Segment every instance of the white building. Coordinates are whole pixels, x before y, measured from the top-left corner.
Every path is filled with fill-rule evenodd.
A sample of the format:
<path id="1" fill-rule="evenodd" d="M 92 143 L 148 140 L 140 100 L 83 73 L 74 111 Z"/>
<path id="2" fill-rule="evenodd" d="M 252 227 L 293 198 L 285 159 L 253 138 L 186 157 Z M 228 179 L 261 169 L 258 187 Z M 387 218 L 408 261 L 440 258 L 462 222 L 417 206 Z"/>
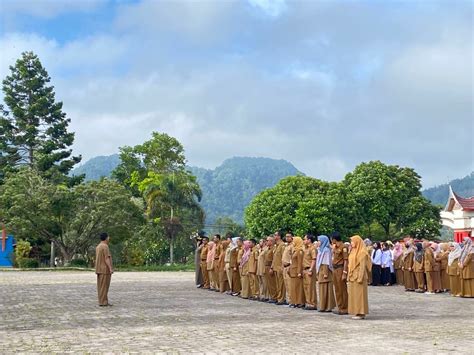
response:
<path id="1" fill-rule="evenodd" d="M 449 197 L 446 205 L 443 211 L 440 213 L 443 225 L 453 230 L 454 234 L 454 241 L 461 242 L 466 235 L 474 239 L 474 197 L 466 198 L 462 198 L 455 193 L 450 186 L 449 189 Z"/>

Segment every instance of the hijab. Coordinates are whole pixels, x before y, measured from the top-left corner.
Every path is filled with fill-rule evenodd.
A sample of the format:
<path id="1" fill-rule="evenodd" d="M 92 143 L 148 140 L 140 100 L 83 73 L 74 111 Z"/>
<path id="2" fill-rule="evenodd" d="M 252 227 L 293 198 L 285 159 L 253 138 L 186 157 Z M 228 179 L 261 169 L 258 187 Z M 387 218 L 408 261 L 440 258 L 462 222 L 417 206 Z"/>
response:
<path id="1" fill-rule="evenodd" d="M 216 243 L 215 243 L 212 241 L 211 240 L 208 244 L 209 251 L 208 252 L 206 261 L 209 263 L 210 262 L 214 261 L 216 250 Z"/>
<path id="2" fill-rule="evenodd" d="M 414 255 L 415 260 L 419 263 L 420 263 L 423 261 L 424 251 L 422 243 L 417 243 L 415 244 L 416 248 Z"/>
<path id="3" fill-rule="evenodd" d="M 318 249 L 316 270 L 319 272 L 319 270 L 322 264 L 328 265 L 331 271 L 333 270 L 332 259 L 332 250 L 330 246 L 329 238 L 328 237 L 324 235 L 320 235 L 317 240 L 321 243 Z"/>
<path id="4" fill-rule="evenodd" d="M 463 242 L 465 243 L 464 244 L 460 257 L 459 262 L 462 264 L 464 264 L 464 262 L 469 254 L 470 254 L 474 253 L 474 247 L 472 241 L 473 240 L 469 237 L 464 237 Z"/>
<path id="5" fill-rule="evenodd" d="M 414 251 L 413 241 L 411 240 L 407 240 L 406 245 L 405 252 L 404 250 L 403 256 L 404 258 L 413 251 Z"/>
<path id="6" fill-rule="evenodd" d="M 397 260 L 403 253 L 403 251 L 401 243 L 397 242 L 394 247 L 394 260 Z"/>
<path id="7" fill-rule="evenodd" d="M 304 244 L 302 238 L 298 236 L 294 236 L 296 237 L 293 237 L 293 241 L 292 243 L 293 247 L 293 251 L 295 251 L 297 252 L 301 250 L 302 252 Z"/>
<path id="8" fill-rule="evenodd" d="M 251 251 L 251 242 L 247 240 L 243 242 L 243 248 L 244 252 L 241 259 L 240 266 L 243 267 L 248 261 L 250 257 Z"/>
<path id="9" fill-rule="evenodd" d="M 348 270 L 348 276 L 351 276 L 356 268 L 365 258 L 367 262 L 366 268 L 368 271 L 372 267 L 370 259 L 365 242 L 362 239 L 359 235 L 355 235 L 350 238 L 353 245 L 351 251 L 349 255 Z"/>
<path id="10" fill-rule="evenodd" d="M 448 260 L 448 265 L 451 266 L 453 262 L 461 256 L 462 249 L 459 243 L 456 243 L 454 242 L 450 244 L 454 246 L 454 250 L 449 253 Z"/>
<path id="11" fill-rule="evenodd" d="M 239 237 L 235 237 L 231 239 L 231 245 L 230 249 L 233 250 L 237 248 L 238 246 L 237 247 L 237 242 L 239 239 Z"/>

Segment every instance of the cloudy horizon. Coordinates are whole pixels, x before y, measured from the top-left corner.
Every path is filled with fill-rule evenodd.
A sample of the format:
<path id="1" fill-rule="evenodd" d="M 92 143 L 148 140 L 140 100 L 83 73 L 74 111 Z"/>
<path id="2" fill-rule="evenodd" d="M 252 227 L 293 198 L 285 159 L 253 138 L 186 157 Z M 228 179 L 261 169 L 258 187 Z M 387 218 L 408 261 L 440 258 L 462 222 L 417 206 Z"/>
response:
<path id="1" fill-rule="evenodd" d="M 22 51 L 35 51 L 52 79 L 57 99 L 64 102 L 64 110 L 72 121 L 69 129 L 76 133 L 74 153 L 83 155 L 83 163 L 94 156 L 116 154 L 119 146 L 139 144 L 150 138 L 152 131 L 166 132 L 182 142 L 190 165 L 212 169 L 232 156 L 260 156 L 287 160 L 306 175 L 336 182 L 361 162 L 372 160 L 412 167 L 421 175 L 424 188 L 441 184 L 451 179 L 464 177 L 474 170 L 473 45 L 473 5 L 471 1 L 296 1 L 274 0 L 221 1 L 95 0 L 75 1 L 55 0 L 0 0 L 0 78 L 4 78 Z"/>

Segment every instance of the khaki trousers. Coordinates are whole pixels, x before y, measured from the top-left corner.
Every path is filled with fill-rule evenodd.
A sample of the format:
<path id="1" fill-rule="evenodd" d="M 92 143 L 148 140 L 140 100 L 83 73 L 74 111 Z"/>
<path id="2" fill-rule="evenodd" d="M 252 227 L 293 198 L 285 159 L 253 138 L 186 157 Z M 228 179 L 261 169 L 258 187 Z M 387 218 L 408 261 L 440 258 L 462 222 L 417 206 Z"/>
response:
<path id="1" fill-rule="evenodd" d="M 295 305 L 304 305 L 305 303 L 304 290 L 303 283 L 303 279 L 298 277 L 290 277 L 290 282 L 289 280 L 290 288 L 290 292 L 291 298 Z"/>
<path id="2" fill-rule="evenodd" d="M 97 285 L 98 297 L 99 305 L 103 306 L 108 304 L 108 291 L 110 286 L 111 278 L 111 274 L 97 274 Z"/>
<path id="3" fill-rule="evenodd" d="M 286 302 L 290 304 L 292 304 L 289 290 L 290 290 L 289 280 L 289 276 L 288 272 L 289 270 L 289 266 L 283 268 L 283 274 L 285 286 L 286 294 Z"/>
<path id="4" fill-rule="evenodd" d="M 284 278 L 284 273 L 283 268 L 281 271 L 277 271 L 275 281 L 276 281 L 277 301 L 280 302 L 285 302 L 286 300 L 286 290 Z"/>
<path id="5" fill-rule="evenodd" d="M 262 275 L 258 275 L 257 277 L 259 286 L 259 298 L 262 299 L 268 299 L 268 290 L 265 276 Z"/>
<path id="6" fill-rule="evenodd" d="M 304 271 L 303 274 L 303 280 L 304 296 L 306 304 L 308 307 L 312 307 L 316 308 L 317 306 L 316 293 L 316 277 L 314 272 L 312 275 L 309 275 L 309 271 Z"/>
<path id="7" fill-rule="evenodd" d="M 333 272 L 333 277 L 334 289 L 336 298 L 336 302 L 339 312 L 347 313 L 348 309 L 348 298 L 347 285 L 346 281 L 342 279 L 343 277 L 343 268 L 336 268 Z"/>
<path id="8" fill-rule="evenodd" d="M 228 282 L 230 290 L 232 290 L 232 271 L 229 263 L 226 263 L 225 266 L 225 270 L 227 277 Z"/>
<path id="9" fill-rule="evenodd" d="M 253 297 L 258 298 L 259 294 L 259 289 L 258 285 L 257 278 L 256 274 L 250 273 L 249 272 L 249 276 L 251 295 Z"/>
<path id="10" fill-rule="evenodd" d="M 207 270 L 207 262 L 204 260 L 205 261 L 201 261 L 200 265 L 202 273 L 203 283 L 203 288 L 208 289 L 210 286 L 209 274 Z"/>
<path id="11" fill-rule="evenodd" d="M 270 274 L 270 268 L 269 266 L 265 268 L 265 274 L 267 286 L 268 293 L 269 295 L 269 299 L 274 300 L 278 299 L 277 298 L 276 282 L 275 273 Z"/>
<path id="12" fill-rule="evenodd" d="M 240 297 L 246 299 L 251 295 L 250 283 L 249 274 L 245 274 L 247 275 L 241 275 L 241 286 L 242 288 Z"/>

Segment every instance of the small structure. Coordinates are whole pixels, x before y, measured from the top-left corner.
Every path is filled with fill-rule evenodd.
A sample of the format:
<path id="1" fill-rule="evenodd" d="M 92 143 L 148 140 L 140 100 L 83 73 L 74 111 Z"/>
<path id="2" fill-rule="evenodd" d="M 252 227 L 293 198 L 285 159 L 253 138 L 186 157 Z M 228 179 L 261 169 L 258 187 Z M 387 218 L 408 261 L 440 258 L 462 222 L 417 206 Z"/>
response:
<path id="1" fill-rule="evenodd" d="M 13 261 L 12 257 L 13 257 L 15 241 L 12 235 L 7 235 L 7 233 L 5 229 L 3 229 L 2 232 L 1 244 L 0 255 L 0 267 L 13 267 Z"/>
<path id="2" fill-rule="evenodd" d="M 446 205 L 444 209 L 440 214 L 443 226 L 450 228 L 454 233 L 454 242 L 462 242 L 464 237 L 468 236 L 474 239 L 474 196 L 469 198 L 464 198 L 457 195 L 450 186 L 449 189 L 449 197 Z"/>

